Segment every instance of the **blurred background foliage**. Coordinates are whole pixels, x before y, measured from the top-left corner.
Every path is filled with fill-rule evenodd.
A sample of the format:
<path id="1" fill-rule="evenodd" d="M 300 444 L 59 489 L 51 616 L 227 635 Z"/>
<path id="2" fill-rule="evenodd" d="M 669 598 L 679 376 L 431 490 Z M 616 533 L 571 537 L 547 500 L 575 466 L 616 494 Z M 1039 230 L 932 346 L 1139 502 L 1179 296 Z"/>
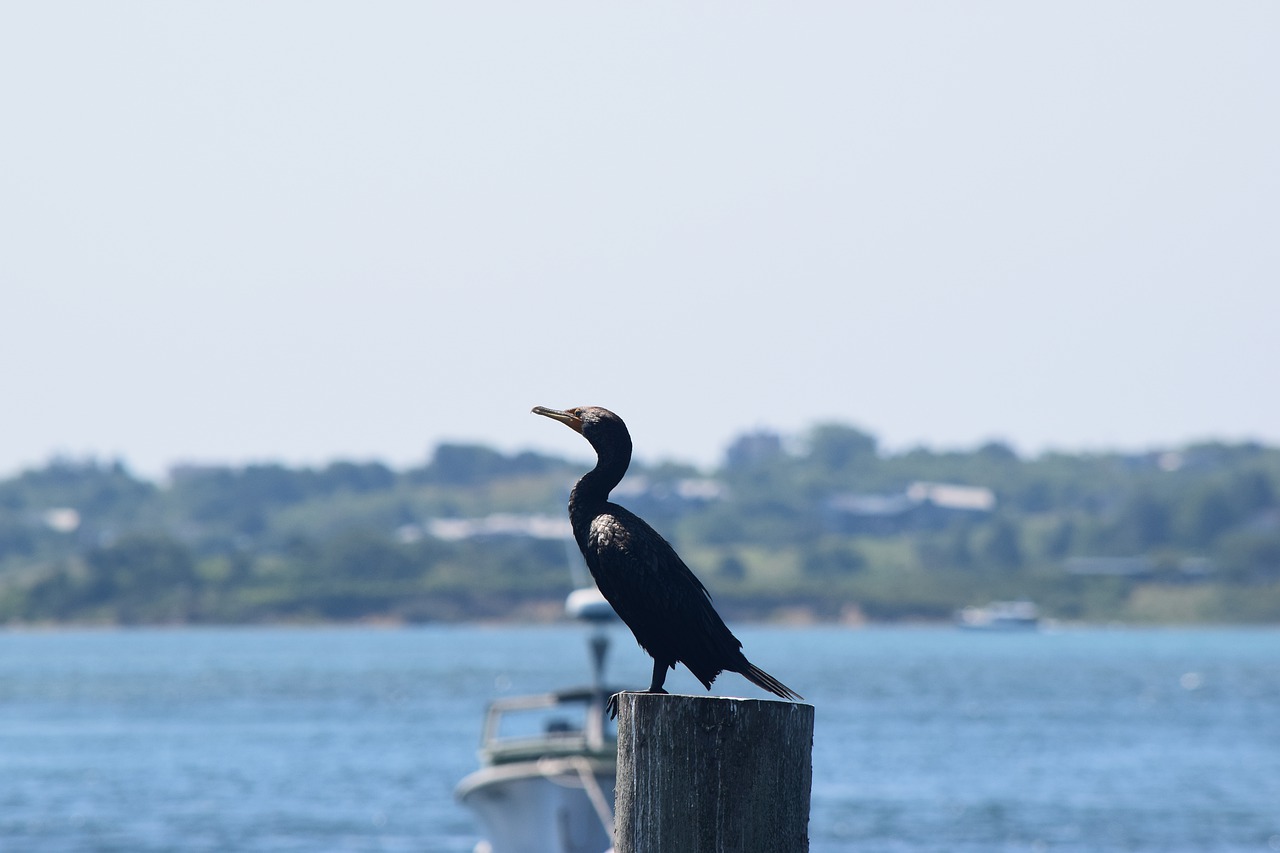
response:
<path id="1" fill-rule="evenodd" d="M 874 620 L 943 619 L 963 605 L 1019 596 L 1034 599 L 1049 616 L 1070 620 L 1154 622 L 1280 622 L 1280 450 L 1256 444 L 1209 442 L 1147 453 L 1048 453 L 1027 459 L 997 441 L 964 451 L 883 451 L 874 436 L 845 424 L 819 424 L 798 437 L 757 431 L 735 439 L 714 471 L 676 462 L 635 465 L 614 498 L 648 519 L 675 544 L 727 612 L 737 618 Z M 480 445 L 445 444 L 419 467 L 396 471 L 378 462 L 339 461 L 320 468 L 278 465 L 176 466 L 162 483 L 134 477 L 121 461 L 58 459 L 0 482 L 0 621 L 20 624 L 65 623 L 117 624 L 359 620 L 553 619 L 566 593 L 586 577 L 568 535 L 564 504 L 573 482 L 590 464 L 531 453 L 506 454 Z"/>

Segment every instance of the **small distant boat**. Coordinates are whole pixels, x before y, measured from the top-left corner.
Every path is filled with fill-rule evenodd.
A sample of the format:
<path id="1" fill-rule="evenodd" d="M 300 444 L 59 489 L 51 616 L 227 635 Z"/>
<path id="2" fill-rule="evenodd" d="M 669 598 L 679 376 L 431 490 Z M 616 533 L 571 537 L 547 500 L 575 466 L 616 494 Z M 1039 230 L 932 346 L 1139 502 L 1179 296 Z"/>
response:
<path id="1" fill-rule="evenodd" d="M 994 601 L 982 607 L 966 607 L 956 612 L 956 623 L 960 628 L 968 630 L 999 631 L 1015 631 L 1036 630 L 1040 622 L 1040 615 L 1037 607 L 1033 602 L 1024 600 L 1014 601 Z"/>
<path id="2" fill-rule="evenodd" d="M 457 800 L 476 814 L 486 837 L 476 845 L 475 853 L 604 853 L 612 847 L 614 792 L 616 776 L 617 733 L 604 708 L 608 697 L 619 690 L 604 685 L 604 662 L 608 641 L 602 626 L 618 618 L 596 588 L 574 590 L 565 604 L 569 615 L 597 626 L 590 640 L 594 673 L 591 685 L 538 694 L 497 699 L 488 705 L 480 751 L 481 767 L 461 780 L 454 792 Z"/>

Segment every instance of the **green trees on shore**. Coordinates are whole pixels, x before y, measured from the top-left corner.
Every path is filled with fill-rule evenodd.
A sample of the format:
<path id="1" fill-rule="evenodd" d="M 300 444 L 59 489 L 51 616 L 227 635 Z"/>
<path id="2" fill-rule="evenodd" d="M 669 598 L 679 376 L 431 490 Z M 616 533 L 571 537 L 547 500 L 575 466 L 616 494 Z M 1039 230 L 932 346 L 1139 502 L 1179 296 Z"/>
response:
<path id="1" fill-rule="evenodd" d="M 717 470 L 701 472 L 679 463 L 635 467 L 616 497 L 662 529 L 706 581 L 723 608 L 740 615 L 834 618 L 945 618 L 956 607 L 1000 597 L 1030 596 L 1059 618 L 1161 621 L 1280 621 L 1280 450 L 1253 444 L 1204 443 L 1155 453 L 1048 454 L 1024 459 L 999 442 L 964 451 L 885 453 L 870 434 L 840 424 L 823 424 L 796 438 L 753 432 L 734 441 Z M 177 467 L 163 484 L 135 478 L 120 462 L 57 460 L 0 482 L 0 620 L 7 622 L 152 623 L 542 617 L 555 613 L 578 568 L 564 520 L 564 500 L 583 464 L 532 453 L 504 454 L 481 445 L 441 445 L 424 466 L 397 471 L 379 463 L 336 462 L 318 469 L 274 465 Z"/>

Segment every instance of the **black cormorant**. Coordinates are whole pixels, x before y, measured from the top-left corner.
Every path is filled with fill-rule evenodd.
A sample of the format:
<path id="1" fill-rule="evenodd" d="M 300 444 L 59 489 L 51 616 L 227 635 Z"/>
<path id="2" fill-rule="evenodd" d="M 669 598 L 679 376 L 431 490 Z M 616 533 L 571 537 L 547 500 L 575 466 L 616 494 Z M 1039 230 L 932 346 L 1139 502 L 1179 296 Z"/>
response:
<path id="1" fill-rule="evenodd" d="M 723 670 L 738 672 L 757 686 L 789 700 L 802 698 L 776 679 L 750 663 L 741 651 L 741 644 L 714 609 L 705 588 L 666 540 L 638 516 L 607 499 L 621 480 L 631 461 L 632 441 L 624 422 L 614 413 L 601 407 L 580 407 L 562 411 L 538 406 L 532 412 L 562 422 L 585 437 L 597 453 L 597 466 L 578 480 L 571 493 L 568 506 L 573 535 L 601 592 L 654 661 L 650 693 L 662 693 L 666 672 L 681 661 L 708 689 Z"/>

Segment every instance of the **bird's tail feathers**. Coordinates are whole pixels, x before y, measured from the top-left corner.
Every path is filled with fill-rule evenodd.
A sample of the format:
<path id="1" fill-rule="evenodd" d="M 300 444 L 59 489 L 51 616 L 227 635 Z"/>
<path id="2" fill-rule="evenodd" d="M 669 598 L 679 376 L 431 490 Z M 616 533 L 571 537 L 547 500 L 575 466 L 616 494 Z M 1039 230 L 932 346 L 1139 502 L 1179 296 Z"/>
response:
<path id="1" fill-rule="evenodd" d="M 803 697 L 791 690 L 771 675 L 748 662 L 747 667 L 740 673 L 747 679 L 758 686 L 782 698 L 790 700 L 802 700 Z"/>

